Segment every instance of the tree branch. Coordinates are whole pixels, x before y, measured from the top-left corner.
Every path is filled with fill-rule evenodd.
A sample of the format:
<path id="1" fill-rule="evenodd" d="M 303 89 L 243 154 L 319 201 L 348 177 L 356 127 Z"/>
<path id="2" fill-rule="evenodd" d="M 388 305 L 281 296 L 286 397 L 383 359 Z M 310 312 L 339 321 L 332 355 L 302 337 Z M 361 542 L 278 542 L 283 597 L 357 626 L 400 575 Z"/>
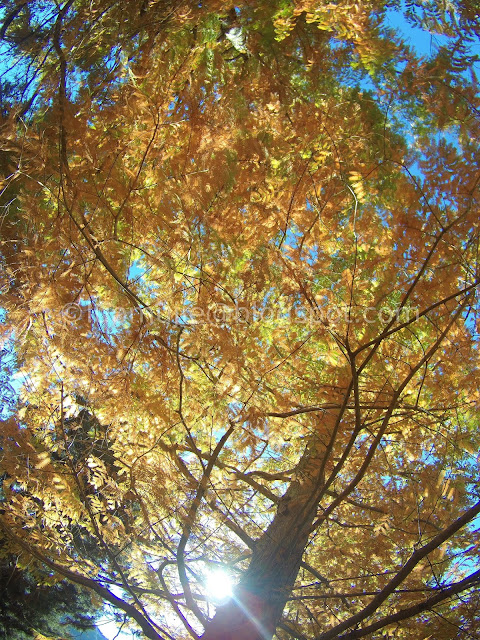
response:
<path id="1" fill-rule="evenodd" d="M 71 581 L 94 591 L 105 601 L 109 602 L 126 613 L 130 617 L 135 620 L 149 640 L 163 640 L 154 628 L 147 620 L 144 615 L 137 610 L 134 606 L 126 602 L 92 579 L 74 572 L 51 560 L 40 551 L 32 546 L 13 532 L 5 523 L 0 520 L 0 528 L 8 538 L 25 551 L 56 572 Z"/>
<path id="2" fill-rule="evenodd" d="M 427 610 L 451 596 L 455 595 L 480 583 L 480 569 L 462 580 L 449 586 L 427 599 L 421 602 L 390 615 L 386 616 L 366 627 L 349 632 L 338 637 L 338 640 L 356 640 L 372 633 L 386 626 L 412 617 Z"/>
<path id="3" fill-rule="evenodd" d="M 397 573 L 363 610 L 327 631 L 316 638 L 316 640 L 330 640 L 337 637 L 343 631 L 362 622 L 363 620 L 374 613 L 380 606 L 395 590 L 397 586 L 403 582 L 420 561 L 452 536 L 480 513 L 480 499 L 475 505 L 468 510 L 448 527 L 438 534 L 428 543 L 414 552 L 409 559 Z"/>

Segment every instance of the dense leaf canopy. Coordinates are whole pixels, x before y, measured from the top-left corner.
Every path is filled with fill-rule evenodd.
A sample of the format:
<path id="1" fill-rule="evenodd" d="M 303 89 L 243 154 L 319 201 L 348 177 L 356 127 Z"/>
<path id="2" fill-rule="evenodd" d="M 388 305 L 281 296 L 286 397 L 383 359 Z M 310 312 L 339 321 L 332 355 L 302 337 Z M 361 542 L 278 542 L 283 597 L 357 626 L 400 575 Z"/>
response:
<path id="1" fill-rule="evenodd" d="M 147 638 L 205 638 L 282 639 L 377 638 L 475 638 L 479 620 L 478 515 L 479 386 L 478 382 L 479 186 L 478 3 L 364 0 L 251 0 L 237 5 L 219 0 L 121 2 L 117 0 L 9 0 L 2 13 L 1 167 L 5 177 L 1 198 L 3 338 L 15 344 L 16 411 L 3 422 L 1 469 L 4 477 L 0 526 L 11 547 L 34 566 L 88 588 L 122 610 Z M 238 585 L 234 599 L 216 610 L 204 585 L 209 572 L 222 566 Z M 407 28 L 431 44 L 420 51 L 401 36 Z"/>

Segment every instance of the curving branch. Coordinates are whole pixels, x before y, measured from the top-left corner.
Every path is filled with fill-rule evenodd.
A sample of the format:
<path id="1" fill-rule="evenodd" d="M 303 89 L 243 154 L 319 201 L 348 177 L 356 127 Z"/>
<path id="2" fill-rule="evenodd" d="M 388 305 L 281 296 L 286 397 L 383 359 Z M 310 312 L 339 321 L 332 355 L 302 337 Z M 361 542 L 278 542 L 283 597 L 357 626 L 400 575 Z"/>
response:
<path id="1" fill-rule="evenodd" d="M 385 616 L 377 621 L 363 628 L 352 631 L 342 635 L 338 636 L 338 640 L 356 640 L 387 626 L 412 617 L 426 611 L 430 610 L 436 605 L 449 598 L 475 586 L 480 584 L 480 569 L 460 581 L 452 584 L 425 600 L 392 614 Z"/>
<path id="2" fill-rule="evenodd" d="M 164 640 L 161 636 L 147 619 L 144 614 L 140 612 L 132 605 L 115 595 L 105 587 L 100 584 L 95 580 L 79 574 L 50 559 L 37 549 L 13 532 L 13 530 L 0 519 L 0 528 L 8 538 L 12 540 L 15 544 L 60 575 L 75 583 L 92 590 L 96 593 L 104 600 L 111 603 L 116 607 L 122 610 L 130 617 L 135 620 L 142 630 L 146 638 L 150 640 Z"/>
<path id="3" fill-rule="evenodd" d="M 480 512 L 480 499 L 475 505 L 468 510 L 448 527 L 438 534 L 429 542 L 415 551 L 403 566 L 387 584 L 372 600 L 366 607 L 356 614 L 317 637 L 316 640 L 331 640 L 338 637 L 339 634 L 350 627 L 355 626 L 371 615 L 374 614 L 383 603 L 408 576 L 420 561 L 446 541 L 451 538 L 454 534 L 475 518 Z"/>

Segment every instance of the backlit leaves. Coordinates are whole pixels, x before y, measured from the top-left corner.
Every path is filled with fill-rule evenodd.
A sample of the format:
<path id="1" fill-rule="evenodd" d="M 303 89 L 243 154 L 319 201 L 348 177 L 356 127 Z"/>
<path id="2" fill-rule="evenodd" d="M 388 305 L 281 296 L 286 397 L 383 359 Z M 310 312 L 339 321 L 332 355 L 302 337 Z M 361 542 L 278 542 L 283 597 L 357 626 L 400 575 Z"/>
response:
<path id="1" fill-rule="evenodd" d="M 290 3 L 136 3 L 45 5 L 51 14 L 35 46 L 17 41 L 41 15 L 39 3 L 8 3 L 19 16 L 3 34 L 27 64 L 40 65 L 35 103 L 12 92 L 6 104 L 1 136 L 6 151 L 2 255 L 5 320 L 3 334 L 16 340 L 18 411 L 3 427 L 4 521 L 16 545 L 56 571 L 72 570 L 82 585 L 116 586 L 136 623 L 165 620 L 155 633 L 181 638 L 211 612 L 203 594 L 203 576 L 211 565 L 226 565 L 241 581 L 255 546 L 261 549 L 267 527 L 297 511 L 299 523 L 310 513 L 303 562 L 284 614 L 303 637 L 314 638 L 361 611 L 420 548 L 473 505 L 478 479 L 478 333 L 478 89 L 476 79 L 455 62 L 439 50 L 422 58 L 391 33 L 382 3 L 325 3 L 309 1 Z M 478 536 L 471 524 L 448 537 L 417 564 L 362 625 L 412 606 L 471 571 Z M 447 618 L 473 629 L 477 615 L 475 596 L 466 594 L 472 609 L 440 604 L 425 633 L 446 638 Z M 394 632 L 408 638 L 427 614 L 418 611 Z M 290 525 L 284 529 L 285 545 L 294 533 Z M 455 10 L 470 21 L 466 7 Z"/>

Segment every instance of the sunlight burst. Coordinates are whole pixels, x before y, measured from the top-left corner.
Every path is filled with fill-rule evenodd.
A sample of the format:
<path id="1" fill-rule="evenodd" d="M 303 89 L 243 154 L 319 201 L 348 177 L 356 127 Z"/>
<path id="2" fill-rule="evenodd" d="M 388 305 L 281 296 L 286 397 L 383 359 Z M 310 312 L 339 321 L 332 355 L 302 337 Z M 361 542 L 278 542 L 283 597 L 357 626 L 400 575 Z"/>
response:
<path id="1" fill-rule="evenodd" d="M 208 599 L 216 603 L 225 603 L 233 594 L 233 581 L 231 576 L 223 569 L 217 569 L 210 572 L 207 577 L 205 582 L 206 594 Z"/>

